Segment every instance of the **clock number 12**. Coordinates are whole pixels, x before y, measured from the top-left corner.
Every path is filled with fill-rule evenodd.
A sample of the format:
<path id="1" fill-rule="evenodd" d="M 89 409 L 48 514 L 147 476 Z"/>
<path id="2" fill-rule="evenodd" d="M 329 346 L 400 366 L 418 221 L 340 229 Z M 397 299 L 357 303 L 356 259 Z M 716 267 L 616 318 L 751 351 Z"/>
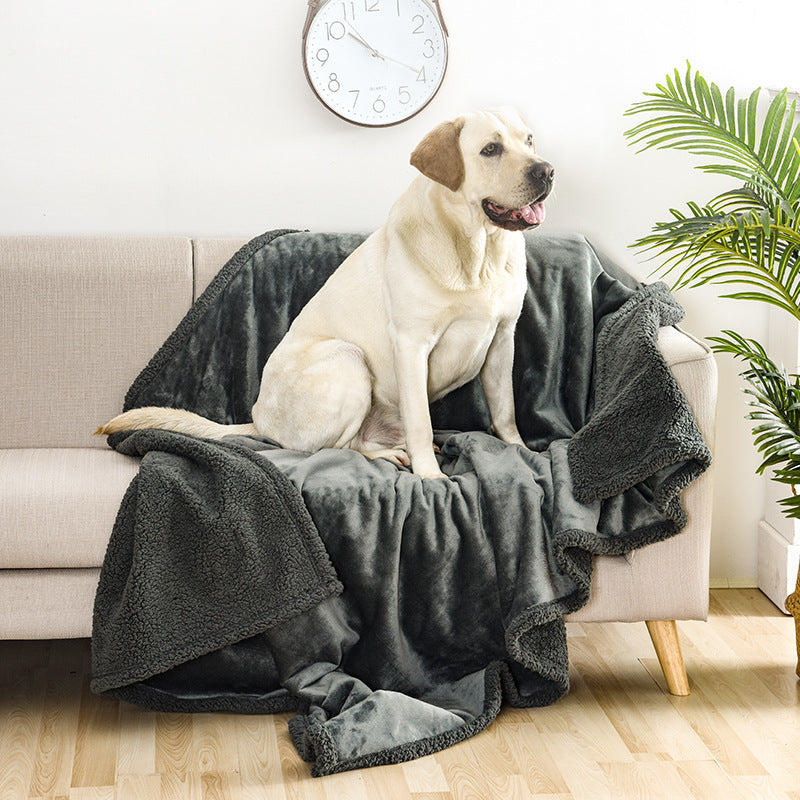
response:
<path id="1" fill-rule="evenodd" d="M 354 21 L 356 17 L 356 4 L 355 0 L 344 0 L 341 4 L 344 21 Z M 376 12 L 380 10 L 379 7 L 380 0 L 364 0 L 364 11 L 368 13 L 371 12 Z M 398 1 L 398 14 L 399 12 L 399 0 Z"/>

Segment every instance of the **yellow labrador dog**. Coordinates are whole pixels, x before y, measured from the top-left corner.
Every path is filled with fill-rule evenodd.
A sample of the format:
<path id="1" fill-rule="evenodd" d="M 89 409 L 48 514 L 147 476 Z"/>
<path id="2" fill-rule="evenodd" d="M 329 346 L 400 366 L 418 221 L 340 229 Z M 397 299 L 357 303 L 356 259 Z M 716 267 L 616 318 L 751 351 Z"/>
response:
<path id="1" fill-rule="evenodd" d="M 371 458 L 381 457 L 407 466 L 424 478 L 443 477 L 435 456 L 429 404 L 480 374 L 496 435 L 506 443 L 523 444 L 516 425 L 512 388 L 513 336 L 526 288 L 526 263 L 522 230 L 538 226 L 546 216 L 542 202 L 553 188 L 554 168 L 535 153 L 533 134 L 514 112 L 478 112 L 445 122 L 429 133 L 412 153 L 411 162 L 421 173 L 395 203 L 385 224 L 348 257 L 302 310 L 265 365 L 259 394 L 252 410 L 252 425 L 221 425 L 187 411 L 152 407 L 130 410 L 98 429 L 100 435 L 129 429 L 162 428 L 212 439 L 235 433 L 263 435 L 290 449 L 312 452 L 325 448 L 351 448 Z"/>

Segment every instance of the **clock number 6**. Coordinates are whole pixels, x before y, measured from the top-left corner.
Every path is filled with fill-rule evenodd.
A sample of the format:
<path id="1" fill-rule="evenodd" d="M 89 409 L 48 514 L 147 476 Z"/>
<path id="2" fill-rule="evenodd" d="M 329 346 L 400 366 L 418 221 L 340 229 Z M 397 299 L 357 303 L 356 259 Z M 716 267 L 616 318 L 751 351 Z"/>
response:
<path id="1" fill-rule="evenodd" d="M 374 102 L 372 107 L 374 111 L 378 114 L 382 114 L 386 108 L 386 103 L 379 95 Z"/>

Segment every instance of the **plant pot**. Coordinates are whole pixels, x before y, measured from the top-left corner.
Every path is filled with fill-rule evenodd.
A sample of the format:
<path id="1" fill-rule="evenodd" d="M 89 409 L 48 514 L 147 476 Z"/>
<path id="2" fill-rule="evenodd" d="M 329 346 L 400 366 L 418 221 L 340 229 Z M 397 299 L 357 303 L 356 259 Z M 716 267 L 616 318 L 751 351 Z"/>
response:
<path id="1" fill-rule="evenodd" d="M 796 591 L 787 598 L 785 602 L 785 606 L 788 612 L 794 617 L 796 632 L 796 639 L 798 655 L 797 673 L 800 677 L 800 570 L 799 568 Z"/>

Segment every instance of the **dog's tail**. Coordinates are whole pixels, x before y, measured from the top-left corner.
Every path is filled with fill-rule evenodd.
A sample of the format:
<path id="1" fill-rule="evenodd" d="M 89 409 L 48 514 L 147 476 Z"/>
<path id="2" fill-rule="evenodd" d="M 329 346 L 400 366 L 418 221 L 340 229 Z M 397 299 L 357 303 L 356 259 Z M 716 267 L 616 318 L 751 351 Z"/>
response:
<path id="1" fill-rule="evenodd" d="M 187 410 L 156 407 L 143 407 L 130 410 L 117 416 L 97 429 L 94 435 L 107 435 L 121 431 L 148 429 L 162 429 L 182 433 L 201 438 L 218 439 L 230 434 L 257 435 L 257 429 L 253 423 L 228 425 L 217 423 Z"/>

